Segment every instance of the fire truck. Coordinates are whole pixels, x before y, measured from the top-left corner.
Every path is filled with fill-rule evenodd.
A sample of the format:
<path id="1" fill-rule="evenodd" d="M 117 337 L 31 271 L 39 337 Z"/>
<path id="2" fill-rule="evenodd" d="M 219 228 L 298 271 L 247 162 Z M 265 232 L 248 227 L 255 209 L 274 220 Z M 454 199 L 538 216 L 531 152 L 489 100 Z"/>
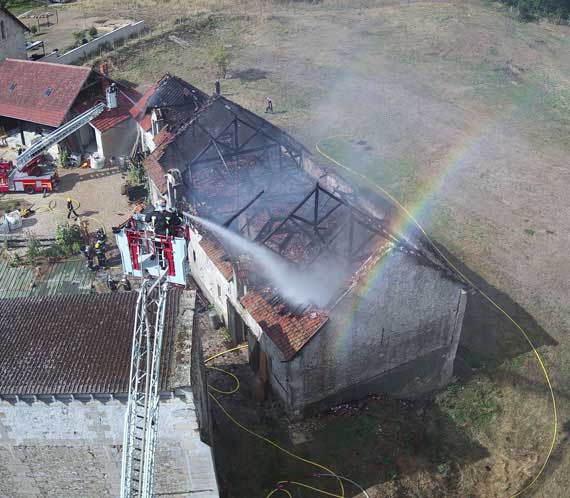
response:
<path id="1" fill-rule="evenodd" d="M 102 113 L 107 108 L 111 109 L 117 106 L 116 95 L 116 88 L 113 83 L 107 90 L 107 103 L 100 102 L 90 109 L 77 116 L 31 146 L 17 158 L 16 165 L 11 161 L 4 161 L 0 158 L 0 193 L 7 192 L 24 192 L 32 194 L 38 192 L 49 192 L 55 190 L 58 182 L 58 177 L 52 165 L 48 164 L 44 152 L 52 146 L 60 142 Z"/>
<path id="2" fill-rule="evenodd" d="M 22 192 L 31 193 L 55 190 L 58 181 L 58 177 L 52 167 L 48 165 L 44 156 L 40 155 L 32 160 L 22 171 L 18 170 L 10 160 L 10 162 L 0 160 L 0 193 L 9 192 Z"/>

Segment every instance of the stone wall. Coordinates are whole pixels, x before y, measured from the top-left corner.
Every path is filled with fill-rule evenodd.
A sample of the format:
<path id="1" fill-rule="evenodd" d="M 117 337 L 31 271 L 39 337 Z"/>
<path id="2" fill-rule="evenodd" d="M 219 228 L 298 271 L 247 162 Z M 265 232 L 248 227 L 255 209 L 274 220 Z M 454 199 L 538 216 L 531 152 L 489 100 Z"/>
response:
<path id="1" fill-rule="evenodd" d="M 11 17 L 0 11 L 0 21 L 3 22 L 5 36 L 4 40 L 0 35 L 0 64 L 7 58 L 22 59 L 27 59 L 25 35 L 24 29 L 14 21 Z"/>
<path id="2" fill-rule="evenodd" d="M 414 257 L 393 251 L 385 256 L 370 273 L 366 284 L 347 294 L 332 311 L 329 321 L 288 365 L 286 376 L 281 380 L 288 385 L 290 399 L 288 409 L 291 416 L 298 416 L 310 406 L 318 407 L 358 398 L 376 392 L 383 392 L 406 398 L 423 397 L 444 386 L 450 379 L 461 330 L 467 295 L 456 282 L 447 279 L 430 267 L 421 265 Z"/>
<path id="3" fill-rule="evenodd" d="M 144 21 L 139 21 L 134 23 L 123 26 L 100 36 L 86 43 L 63 54 L 57 52 L 53 52 L 40 59 L 43 62 L 48 62 L 64 64 L 73 64 L 95 53 L 99 50 L 107 48 L 113 48 L 116 42 L 132 37 L 140 33 L 144 30 Z"/>
<path id="4" fill-rule="evenodd" d="M 116 498 L 119 494 L 122 452 L 123 426 L 126 405 L 116 401 L 105 403 L 94 401 L 84 403 L 77 401 L 67 403 L 57 402 L 50 403 L 15 403 L 0 402 L 0 497 L 13 498 L 77 497 L 88 498 Z M 155 493 L 202 498 L 215 498 L 218 494 L 210 447 L 199 441 L 195 406 L 191 395 L 185 398 L 177 398 L 161 401 L 160 409 L 155 481 Z"/>

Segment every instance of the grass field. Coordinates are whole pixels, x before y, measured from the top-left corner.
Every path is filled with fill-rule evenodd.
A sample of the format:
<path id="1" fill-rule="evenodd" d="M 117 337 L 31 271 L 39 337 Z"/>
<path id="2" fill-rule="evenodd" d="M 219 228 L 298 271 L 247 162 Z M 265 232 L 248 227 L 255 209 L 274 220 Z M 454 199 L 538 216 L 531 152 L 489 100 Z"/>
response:
<path id="1" fill-rule="evenodd" d="M 7 8 L 15 15 L 19 15 L 34 8 L 39 6 L 41 3 L 33 0 L 9 0 L 7 4 Z"/>
<path id="2" fill-rule="evenodd" d="M 169 71 L 210 92 L 218 72 L 211 53 L 222 45 L 232 56 L 227 78 L 222 81 L 222 93 L 256 112 L 263 112 L 266 96 L 272 96 L 276 112 L 269 119 L 297 136 L 312 151 L 316 141 L 339 134 L 351 137 L 324 140 L 325 150 L 398 196 L 478 284 L 499 300 L 527 330 L 543 354 L 558 397 L 560 423 L 553 458 L 536 486 L 524 496 L 566 498 L 570 484 L 570 403 L 570 339 L 568 234 L 570 230 L 568 163 L 570 152 L 570 28 L 546 23 L 521 24 L 498 4 L 476 1 L 334 1 L 312 2 L 138 1 L 82 0 L 68 7 L 88 16 L 144 18 L 151 31 L 107 56 L 114 76 L 146 87 Z M 450 421 L 452 444 L 445 458 L 421 460 L 414 472 L 401 472 L 414 458 L 402 442 L 394 443 L 394 456 L 379 456 L 397 427 L 385 419 L 386 429 L 372 437 L 376 422 L 372 415 L 341 419 L 317 430 L 321 432 L 307 452 L 353 473 L 381 496 L 430 496 L 509 497 L 533 477 L 545 459 L 552 427 L 552 410 L 541 370 L 521 335 L 485 304 L 474 303 L 469 316 L 465 341 L 481 350 L 476 355 L 464 350 L 466 363 L 477 367 L 477 374 L 454 385 L 429 408 L 421 422 L 427 430 L 438 420 Z M 261 481 L 287 462 L 264 460 Z M 249 481 L 247 490 L 227 492 L 226 497 L 250 496 L 257 487 Z M 171 35 L 187 41 L 190 48 L 173 43 Z M 390 404 L 389 413 L 406 416 L 406 412 Z M 247 472 L 245 467 L 231 468 L 236 477 Z"/>

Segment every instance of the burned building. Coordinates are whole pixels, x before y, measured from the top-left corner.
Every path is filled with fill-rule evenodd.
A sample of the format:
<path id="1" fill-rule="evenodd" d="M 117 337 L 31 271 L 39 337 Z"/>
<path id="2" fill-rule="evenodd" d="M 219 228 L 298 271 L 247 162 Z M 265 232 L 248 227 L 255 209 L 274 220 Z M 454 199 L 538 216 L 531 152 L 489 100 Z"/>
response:
<path id="1" fill-rule="evenodd" d="M 399 235 L 392 227 L 394 207 L 371 193 L 358 190 L 335 173 L 317 164 L 301 144 L 272 124 L 224 97 L 215 96 L 173 133 L 167 134 L 145 163 L 154 199 L 164 195 L 201 218 L 188 217 L 188 264 L 191 276 L 222 316 L 235 342 L 248 341 L 251 365 L 269 383 L 292 417 L 324 406 L 378 392 L 413 398 L 428 395 L 446 384 L 451 376 L 461 330 L 467 295 L 462 284 L 420 241 Z M 182 181 L 173 188 L 165 174 L 176 168 Z M 226 226 L 243 244 L 214 227 Z"/>
<path id="2" fill-rule="evenodd" d="M 185 81 L 171 74 L 167 73 L 145 93 L 131 110 L 131 114 L 136 120 L 141 131 L 143 149 L 153 151 L 161 137 L 161 132 L 174 131 L 177 127 L 190 119 L 207 101 L 208 95 Z"/>

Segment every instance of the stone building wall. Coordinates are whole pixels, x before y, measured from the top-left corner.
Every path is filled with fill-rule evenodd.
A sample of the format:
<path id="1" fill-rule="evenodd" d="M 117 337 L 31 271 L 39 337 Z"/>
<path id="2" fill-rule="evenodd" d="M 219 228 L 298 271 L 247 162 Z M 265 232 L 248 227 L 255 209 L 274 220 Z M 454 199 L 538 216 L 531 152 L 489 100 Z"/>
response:
<path id="1" fill-rule="evenodd" d="M 28 404 L 23 402 L 12 404 L 0 400 L 0 498 L 77 498 L 117 498 L 119 494 L 122 452 L 123 426 L 126 405 L 115 400 L 107 403 L 92 401 L 85 403 L 79 401 L 46 403 L 38 402 Z M 160 408 L 155 481 L 155 493 L 182 496 L 190 495 L 199 498 L 216 498 L 218 493 L 210 447 L 200 441 L 194 403 L 191 394 L 185 398 L 174 398 L 161 401 Z"/>
<path id="2" fill-rule="evenodd" d="M 0 35 L 0 64 L 7 58 L 20 59 L 27 59 L 25 33 L 23 28 L 9 16 L 0 10 L 0 22 L 3 22 L 5 38 Z"/>
<path id="3" fill-rule="evenodd" d="M 362 397 L 375 392 L 382 392 L 405 398 L 416 398 L 426 396 L 445 385 L 451 377 L 457 348 L 460 337 L 467 295 L 458 283 L 444 277 L 433 269 L 422 265 L 413 257 L 399 252 L 392 252 L 385 256 L 371 272 L 367 284 L 346 295 L 331 312 L 329 321 L 289 363 L 284 382 L 287 382 L 290 397 L 288 411 L 294 417 L 311 407 L 315 408 Z"/>

